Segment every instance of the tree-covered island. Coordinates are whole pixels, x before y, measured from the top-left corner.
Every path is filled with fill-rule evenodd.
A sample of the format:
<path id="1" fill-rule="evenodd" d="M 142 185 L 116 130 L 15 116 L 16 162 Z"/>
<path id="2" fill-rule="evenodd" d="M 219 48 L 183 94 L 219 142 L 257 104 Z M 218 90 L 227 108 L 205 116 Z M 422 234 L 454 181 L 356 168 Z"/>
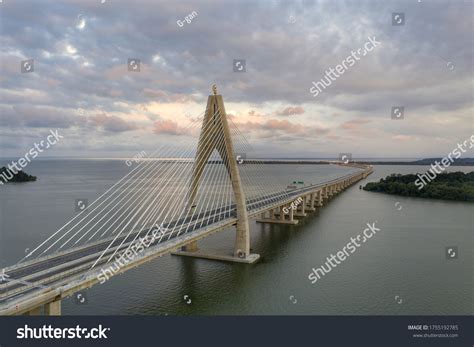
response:
<path id="1" fill-rule="evenodd" d="M 438 175 L 420 189 L 415 185 L 415 181 L 419 179 L 419 176 L 412 174 L 403 175 L 399 174 L 393 174 L 382 179 L 378 182 L 369 182 L 362 188 L 367 191 L 380 192 L 397 195 L 433 199 L 465 201 L 474 201 L 474 172 L 467 173 L 459 172 L 453 172 L 451 173 L 442 173 Z"/>
<path id="2" fill-rule="evenodd" d="M 10 170 L 6 167 L 1 167 L 0 170 L 0 185 L 2 185 L 9 182 L 23 182 L 36 181 L 37 177 L 24 173 L 26 172 L 20 171 L 14 172 Z"/>

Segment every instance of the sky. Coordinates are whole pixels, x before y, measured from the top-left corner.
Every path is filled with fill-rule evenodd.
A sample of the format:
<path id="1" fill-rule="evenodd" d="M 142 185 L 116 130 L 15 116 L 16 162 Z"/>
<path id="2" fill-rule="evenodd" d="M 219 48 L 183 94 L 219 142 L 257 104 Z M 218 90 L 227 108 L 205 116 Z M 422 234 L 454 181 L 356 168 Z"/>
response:
<path id="1" fill-rule="evenodd" d="M 282 158 L 316 158 L 337 157 L 341 153 L 351 153 L 354 158 L 403 158 L 444 157 L 473 134 L 473 2 L 464 0 L 440 1 L 417 0 L 401 1 L 244 1 L 128 1 L 106 0 L 80 1 L 39 1 L 1 0 L 0 6 L 0 157 L 20 157 L 54 128 L 64 137 L 42 156 L 93 157 L 127 157 L 143 151 L 150 153 L 161 145 L 178 145 L 196 137 L 198 133 L 186 131 L 187 124 L 203 113 L 213 82 L 223 96 L 227 113 L 249 142 L 255 157 Z M 315 96 L 313 84 L 325 78 L 325 74 L 363 47 L 373 48 L 329 80 Z M 365 45 L 376 40 L 376 47 Z"/>

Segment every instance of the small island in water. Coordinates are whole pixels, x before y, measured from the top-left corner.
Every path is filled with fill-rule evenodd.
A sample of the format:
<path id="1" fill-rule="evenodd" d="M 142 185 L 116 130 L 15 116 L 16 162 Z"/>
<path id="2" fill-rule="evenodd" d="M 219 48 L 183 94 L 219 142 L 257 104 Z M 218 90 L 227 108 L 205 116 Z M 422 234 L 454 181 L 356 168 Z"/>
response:
<path id="1" fill-rule="evenodd" d="M 25 182 L 36 181 L 38 177 L 27 174 L 22 171 L 19 171 L 15 173 L 5 167 L 1 167 L 0 170 L 0 184 L 2 184 L 10 182 L 14 182 L 18 183 L 21 182 Z"/>
<path id="2" fill-rule="evenodd" d="M 380 192 L 397 195 L 423 198 L 449 200 L 466 201 L 474 201 L 474 172 L 467 173 L 459 172 L 441 173 L 421 189 L 416 186 L 415 182 L 419 177 L 414 174 L 400 175 L 402 174 L 393 174 L 377 182 L 369 182 L 362 188 L 367 191 Z"/>

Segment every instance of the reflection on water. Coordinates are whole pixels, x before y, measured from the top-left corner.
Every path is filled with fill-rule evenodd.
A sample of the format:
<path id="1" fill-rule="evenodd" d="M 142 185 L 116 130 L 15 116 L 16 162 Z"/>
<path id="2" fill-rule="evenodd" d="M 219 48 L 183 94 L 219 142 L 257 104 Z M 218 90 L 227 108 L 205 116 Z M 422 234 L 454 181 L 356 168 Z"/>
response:
<path id="1" fill-rule="evenodd" d="M 66 299 L 63 308 L 64 314 L 290 314 L 472 314 L 473 271 L 472 226 L 473 205 L 468 203 L 415 199 L 360 191 L 358 185 L 352 187 L 295 226 L 251 224 L 251 249 L 262 256 L 261 262 L 252 265 L 227 263 L 178 257 L 167 255 L 114 278 L 102 285 L 97 285 L 88 291 L 88 304 L 80 306 Z M 29 165 L 27 172 L 39 177 L 38 182 L 0 186 L 0 267 L 12 264 L 24 256 L 25 249 L 34 247 L 75 215 L 74 204 L 76 199 L 93 200 L 131 169 L 121 160 L 85 160 L 55 161 L 37 160 Z M 312 268 L 323 264 L 331 253 L 339 250 L 364 228 L 365 223 L 376 221 L 381 229 L 380 233 L 314 285 L 307 278 Z M 271 173 L 283 179 L 303 179 L 311 184 L 339 175 L 338 168 L 325 165 L 279 165 Z M 202 249 L 228 253 L 233 247 L 234 233 L 230 228 L 199 242 Z M 391 173 L 408 173 L 426 170 L 419 166 L 376 166 L 376 172 L 363 183 L 374 181 Z M 459 259 L 446 260 L 445 246 L 458 246 Z M 467 167 L 457 167 L 449 171 L 472 171 Z"/>

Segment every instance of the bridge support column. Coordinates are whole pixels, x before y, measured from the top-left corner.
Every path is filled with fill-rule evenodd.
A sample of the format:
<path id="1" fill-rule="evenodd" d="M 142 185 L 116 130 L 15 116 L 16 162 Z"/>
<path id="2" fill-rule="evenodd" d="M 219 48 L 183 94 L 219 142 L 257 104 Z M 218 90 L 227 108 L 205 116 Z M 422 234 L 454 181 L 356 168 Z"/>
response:
<path id="1" fill-rule="evenodd" d="M 50 316 L 60 316 L 61 314 L 61 298 L 56 299 L 56 300 L 45 305 L 45 315 Z"/>
<path id="2" fill-rule="evenodd" d="M 265 214 L 262 214 L 262 218 L 256 220 L 257 223 L 281 224 L 294 224 L 292 225 L 299 223 L 297 222 L 299 221 L 294 219 L 294 212 L 289 203 L 287 206 L 283 205 L 279 207 L 279 211 L 275 213 L 273 208 L 270 211 L 270 217 L 268 218 L 265 217 Z M 285 217 L 286 213 L 284 211 L 285 208 L 288 209 L 288 213 L 287 213 L 289 217 L 287 220 Z"/>
<path id="3" fill-rule="evenodd" d="M 23 315 L 30 316 L 38 316 L 42 314 L 41 306 L 24 313 L 26 314 Z"/>
<path id="4" fill-rule="evenodd" d="M 182 247 L 181 248 L 182 251 L 193 252 L 198 251 L 198 246 L 197 241 L 194 241 Z"/>
<path id="5" fill-rule="evenodd" d="M 274 209 L 270 209 L 268 212 L 269 215 L 269 219 L 275 219 L 275 216 Z"/>
<path id="6" fill-rule="evenodd" d="M 305 213 L 305 209 L 306 201 L 304 196 L 303 198 L 303 202 L 302 202 L 298 205 L 296 209 L 296 213 L 293 215 L 299 217 L 304 217 L 308 214 Z"/>
<path id="7" fill-rule="evenodd" d="M 294 211 L 291 207 L 289 210 L 289 221 L 291 222 L 295 222 L 292 224 L 297 224 L 298 221 L 295 221 L 294 218 Z"/>
<path id="8" fill-rule="evenodd" d="M 307 212 L 311 212 L 315 211 L 313 200 L 314 200 L 313 195 L 313 193 L 312 193 L 309 195 L 305 196 L 303 203 L 304 205 L 304 211 Z"/>
<path id="9" fill-rule="evenodd" d="M 323 205 L 323 197 L 322 190 L 319 190 L 317 193 L 317 200 L 316 204 L 318 207 L 322 207 Z"/>

